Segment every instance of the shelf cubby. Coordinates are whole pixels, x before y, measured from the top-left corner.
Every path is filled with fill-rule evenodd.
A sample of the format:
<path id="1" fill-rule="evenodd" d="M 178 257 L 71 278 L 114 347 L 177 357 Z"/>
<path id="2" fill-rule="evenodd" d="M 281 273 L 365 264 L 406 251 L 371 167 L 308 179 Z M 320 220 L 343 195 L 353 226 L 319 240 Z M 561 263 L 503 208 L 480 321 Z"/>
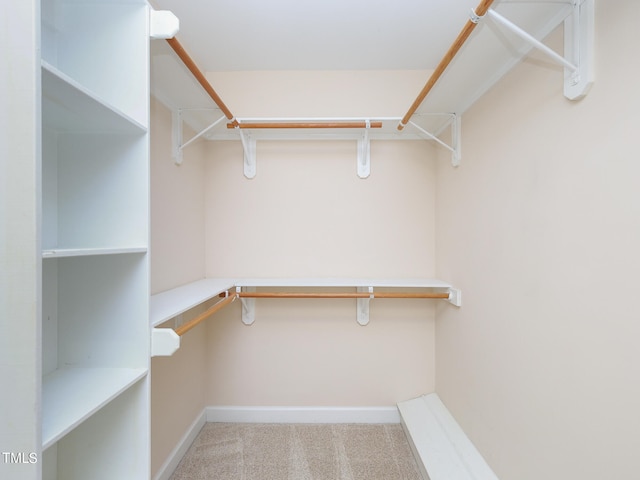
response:
<path id="1" fill-rule="evenodd" d="M 147 313 L 146 254 L 117 255 L 60 257 L 43 261 L 43 367 L 42 424 L 43 448 L 47 448 L 71 431 L 146 375 L 148 371 L 149 345 L 149 330 L 146 324 Z"/>
<path id="2" fill-rule="evenodd" d="M 43 0 L 41 5 L 42 27 L 42 56 L 43 60 L 118 110 L 143 125 L 148 125 L 148 63 L 149 39 L 147 34 L 148 16 L 147 3 L 141 0 L 93 1 Z M 141 32 L 141 25 L 146 30 Z"/>

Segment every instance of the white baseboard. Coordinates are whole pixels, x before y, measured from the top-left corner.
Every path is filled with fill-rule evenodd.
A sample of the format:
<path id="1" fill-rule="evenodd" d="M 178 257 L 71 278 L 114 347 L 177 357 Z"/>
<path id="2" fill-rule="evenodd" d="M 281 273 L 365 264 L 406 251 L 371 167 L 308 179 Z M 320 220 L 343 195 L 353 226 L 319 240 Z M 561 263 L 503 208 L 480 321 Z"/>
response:
<path id="1" fill-rule="evenodd" d="M 168 480 L 174 472 L 180 462 L 206 422 L 207 420 L 206 407 L 196 418 L 187 430 L 176 446 L 172 451 L 154 478 L 154 480 Z"/>
<path id="2" fill-rule="evenodd" d="M 386 407 L 249 407 L 227 406 L 210 406 L 205 409 L 207 422 L 237 423 L 325 423 L 400 424 L 400 415 L 396 406 Z"/>

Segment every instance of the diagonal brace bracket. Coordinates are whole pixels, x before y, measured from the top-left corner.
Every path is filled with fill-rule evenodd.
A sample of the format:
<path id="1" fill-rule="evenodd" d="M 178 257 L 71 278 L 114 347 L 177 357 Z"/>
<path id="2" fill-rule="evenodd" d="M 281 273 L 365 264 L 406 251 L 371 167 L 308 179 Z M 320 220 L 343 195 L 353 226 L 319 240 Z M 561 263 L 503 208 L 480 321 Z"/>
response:
<path id="1" fill-rule="evenodd" d="M 172 112 L 172 155 L 176 164 L 177 165 L 181 165 L 183 161 L 183 149 L 204 135 L 216 126 L 226 118 L 225 116 L 220 117 L 210 125 L 195 135 L 187 141 L 183 143 L 183 128 L 184 124 L 183 117 L 183 109 L 179 109 Z"/>
<path id="2" fill-rule="evenodd" d="M 585 96 L 592 85 L 594 80 L 593 66 L 594 28 L 594 0 L 573 0 L 573 13 L 564 20 L 564 56 L 559 54 L 525 31 L 492 9 L 487 10 L 487 15 L 496 23 L 504 27 L 527 42 L 532 46 L 544 53 L 552 60 L 563 67 L 565 71 L 564 80 L 564 96 L 571 100 L 577 100 Z"/>
<path id="3" fill-rule="evenodd" d="M 457 167 L 460 165 L 461 155 L 461 116 L 456 114 L 450 114 L 451 118 L 449 125 L 451 128 L 451 145 L 447 144 L 435 135 L 421 127 L 412 121 L 407 122 L 428 139 L 434 141 L 451 152 L 451 163 L 453 167 Z"/>

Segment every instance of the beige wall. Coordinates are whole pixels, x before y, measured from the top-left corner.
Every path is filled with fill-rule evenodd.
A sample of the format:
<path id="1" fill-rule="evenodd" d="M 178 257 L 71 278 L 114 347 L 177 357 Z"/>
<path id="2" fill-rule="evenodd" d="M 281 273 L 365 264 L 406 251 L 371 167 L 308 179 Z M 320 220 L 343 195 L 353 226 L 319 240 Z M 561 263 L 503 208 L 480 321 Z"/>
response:
<path id="1" fill-rule="evenodd" d="M 356 172 L 356 141 L 314 141 L 257 142 L 257 176 L 250 181 L 243 176 L 243 152 L 239 142 L 210 142 L 206 167 L 206 195 L 207 211 L 206 226 L 207 248 L 206 272 L 209 277 L 247 276 L 268 277 L 430 277 L 434 275 L 434 234 L 435 168 L 432 145 L 418 141 L 394 142 L 371 142 L 372 167 L 369 179 L 360 179 Z"/>
<path id="2" fill-rule="evenodd" d="M 434 237 L 435 168 L 433 147 L 427 142 L 371 142 L 371 176 L 364 181 L 356 175 L 356 141 L 303 141 L 257 143 L 257 176 L 250 181 L 242 175 L 242 148 L 239 142 L 210 142 L 206 170 L 206 276 L 295 277 L 431 277 L 435 274 Z M 355 300 L 258 301 L 256 323 L 249 328 L 241 323 L 239 305 L 227 309 L 208 324 L 208 405 L 265 405 L 386 406 L 434 389 L 433 301 L 373 301 L 370 326 L 357 325 Z M 407 107 L 427 76 L 425 72 L 243 72 L 210 74 L 210 79 L 237 116 L 339 116 L 396 115 Z"/>
<path id="3" fill-rule="evenodd" d="M 510 74 L 463 117 L 463 160 L 458 170 L 439 163 L 437 183 L 437 274 L 462 288 L 464 301 L 462 309 L 437 309 L 437 391 L 502 480 L 632 478 L 637 476 L 640 445 L 640 350 L 637 344 L 640 333 L 638 289 L 640 221 L 640 169 L 636 142 L 640 116 L 640 97 L 635 80 L 640 73 L 637 49 L 640 39 L 634 20 L 638 4 L 632 0 L 597 2 L 596 25 L 597 81 L 588 97 L 574 104 L 562 96 L 562 73 L 544 61 L 527 61 Z M 561 32 L 555 33 L 550 44 L 561 51 Z"/>
<path id="4" fill-rule="evenodd" d="M 152 97 L 151 106 L 151 213 L 151 295 L 200 279 L 204 277 L 204 214 L 205 208 L 202 178 L 204 170 L 204 142 L 195 143 L 184 150 L 184 160 L 182 165 L 176 166 L 172 154 L 172 136 L 171 113 L 159 102 Z M 189 138 L 190 133 L 185 133 L 185 137 Z"/>
<path id="5" fill-rule="evenodd" d="M 198 143 L 185 150 L 184 163 L 179 167 L 175 165 L 171 155 L 171 114 L 164 106 L 152 98 L 151 109 L 151 293 L 157 293 L 204 277 L 204 193 L 202 179 L 204 170 L 203 143 Z M 181 339 L 181 349 L 171 357 L 153 357 L 151 363 L 151 471 L 154 476 L 195 419 L 205 407 L 204 362 L 206 345 L 204 341 L 204 326 L 200 326 Z M 194 312 L 187 312 L 183 316 L 186 321 Z"/>

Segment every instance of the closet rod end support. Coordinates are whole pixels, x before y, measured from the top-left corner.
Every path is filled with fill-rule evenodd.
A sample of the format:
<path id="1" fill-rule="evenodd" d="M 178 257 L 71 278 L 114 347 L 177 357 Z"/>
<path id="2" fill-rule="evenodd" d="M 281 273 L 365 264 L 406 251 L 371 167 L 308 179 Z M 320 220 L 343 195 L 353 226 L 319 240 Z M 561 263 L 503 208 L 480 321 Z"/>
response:
<path id="1" fill-rule="evenodd" d="M 450 287 L 449 292 L 448 302 L 457 307 L 461 307 L 462 302 L 461 299 L 461 290 L 459 289 L 451 288 Z"/>
<path id="2" fill-rule="evenodd" d="M 180 26 L 179 19 L 170 11 L 149 9 L 149 35 L 151 39 L 169 39 L 175 37 L 179 30 Z"/>

